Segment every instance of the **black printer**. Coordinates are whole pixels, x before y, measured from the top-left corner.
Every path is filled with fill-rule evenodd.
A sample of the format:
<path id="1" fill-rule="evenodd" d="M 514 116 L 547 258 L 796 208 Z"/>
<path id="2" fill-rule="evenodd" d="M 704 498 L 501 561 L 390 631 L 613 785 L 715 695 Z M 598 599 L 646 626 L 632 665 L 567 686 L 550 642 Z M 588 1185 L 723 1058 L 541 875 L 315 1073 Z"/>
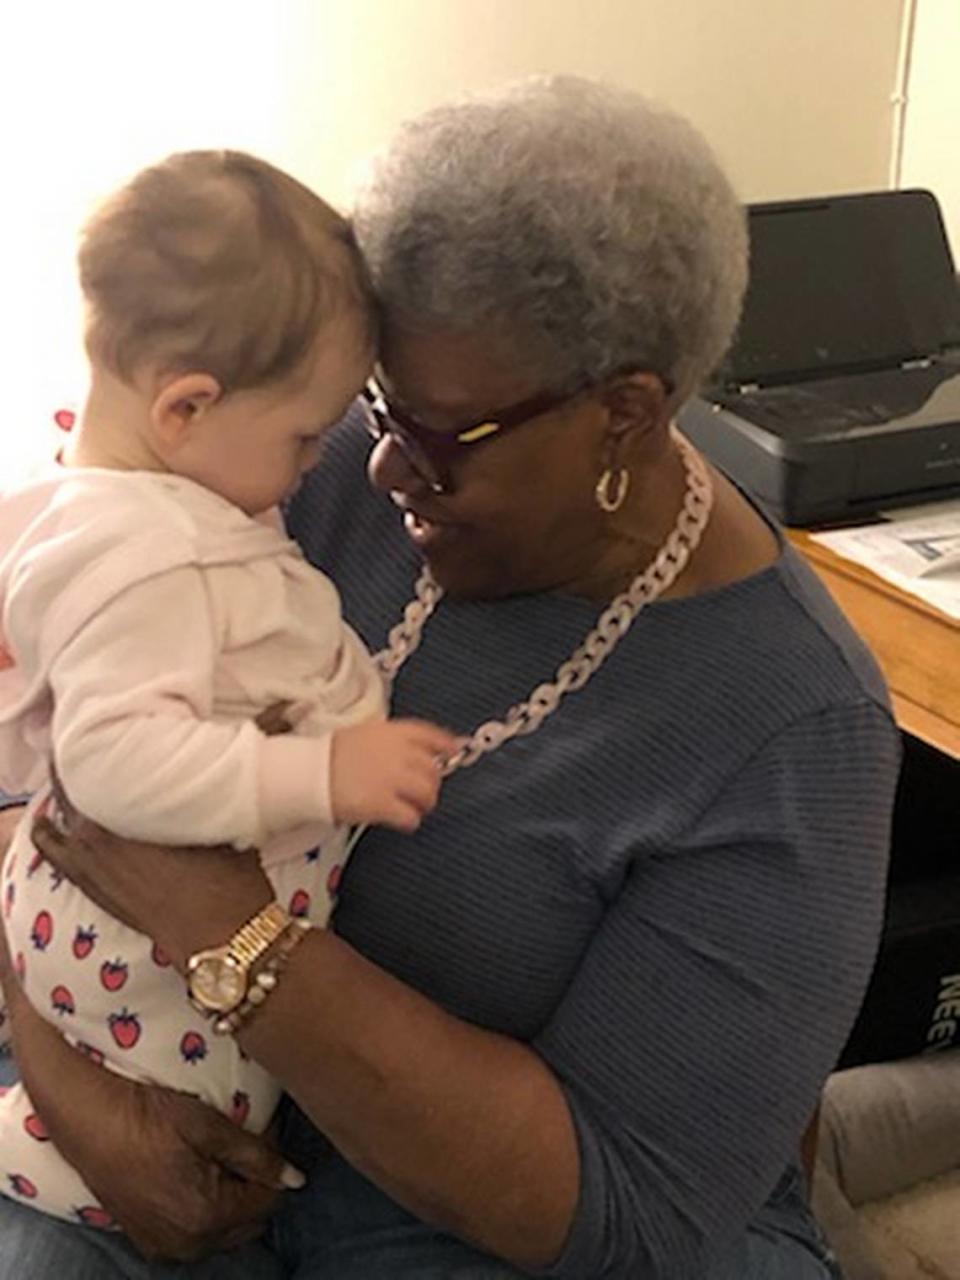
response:
<path id="1" fill-rule="evenodd" d="M 862 519 L 887 508 L 942 499 L 960 493 L 960 295 L 939 206 L 930 191 L 906 190 L 748 205 L 752 272 L 740 326 L 732 349 L 713 382 L 677 418 L 682 431 L 710 458 L 785 523 L 800 526 Z"/>

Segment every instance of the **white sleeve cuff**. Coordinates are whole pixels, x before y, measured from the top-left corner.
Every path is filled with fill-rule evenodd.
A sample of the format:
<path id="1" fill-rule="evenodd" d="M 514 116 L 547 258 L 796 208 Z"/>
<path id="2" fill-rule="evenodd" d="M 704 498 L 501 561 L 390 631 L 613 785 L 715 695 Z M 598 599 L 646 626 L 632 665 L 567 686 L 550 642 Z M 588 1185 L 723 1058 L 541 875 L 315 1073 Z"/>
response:
<path id="1" fill-rule="evenodd" d="M 318 737 L 303 737 L 290 734 L 265 738 L 261 743 L 259 766 L 259 794 L 261 823 L 265 836 L 269 837 L 301 825 L 318 822 L 333 823 L 330 790 L 330 762 L 332 733 Z"/>

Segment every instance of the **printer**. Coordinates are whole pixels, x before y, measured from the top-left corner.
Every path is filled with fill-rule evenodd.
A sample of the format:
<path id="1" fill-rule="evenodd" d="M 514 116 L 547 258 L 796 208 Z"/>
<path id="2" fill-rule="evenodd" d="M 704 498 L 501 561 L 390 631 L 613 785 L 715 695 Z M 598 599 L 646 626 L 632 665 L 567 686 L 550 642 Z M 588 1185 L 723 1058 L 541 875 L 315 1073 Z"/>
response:
<path id="1" fill-rule="evenodd" d="M 960 493 L 960 293 L 939 207 L 930 191 L 904 190 L 750 205 L 751 279 L 735 344 L 712 382 L 679 413 L 678 425 L 702 452 L 787 525 L 804 526 L 862 520 L 888 508 L 943 499 Z"/>

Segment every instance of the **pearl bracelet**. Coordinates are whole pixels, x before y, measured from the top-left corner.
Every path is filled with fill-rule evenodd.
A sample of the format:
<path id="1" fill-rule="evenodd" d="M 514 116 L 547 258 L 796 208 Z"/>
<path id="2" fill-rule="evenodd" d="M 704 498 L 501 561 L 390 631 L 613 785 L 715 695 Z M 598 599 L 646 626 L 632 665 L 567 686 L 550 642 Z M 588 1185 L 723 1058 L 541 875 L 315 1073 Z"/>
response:
<path id="1" fill-rule="evenodd" d="M 280 974 L 286 967 L 293 952 L 313 926 L 305 919 L 293 918 L 285 931 L 278 940 L 272 952 L 264 961 L 251 981 L 248 991 L 243 1001 L 229 1013 L 213 1020 L 213 1032 L 218 1035 L 234 1034 L 254 1014 L 276 987 Z"/>

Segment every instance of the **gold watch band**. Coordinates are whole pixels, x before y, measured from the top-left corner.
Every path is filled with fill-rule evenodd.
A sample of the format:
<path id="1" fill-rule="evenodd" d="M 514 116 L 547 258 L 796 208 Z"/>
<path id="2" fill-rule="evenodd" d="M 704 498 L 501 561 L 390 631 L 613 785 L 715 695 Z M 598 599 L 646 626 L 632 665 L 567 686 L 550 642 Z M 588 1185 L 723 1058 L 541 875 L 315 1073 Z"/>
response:
<path id="1" fill-rule="evenodd" d="M 235 1009 L 215 1019 L 213 1025 L 214 1032 L 219 1035 L 231 1034 L 239 1030 L 262 1005 L 277 985 L 279 978 L 297 947 L 313 929 L 307 920 L 294 917 L 290 921 L 273 951 L 254 975 L 246 996 Z"/>
<path id="2" fill-rule="evenodd" d="M 249 969 L 278 939 L 289 926 L 291 918 L 280 904 L 275 901 L 269 904 L 255 916 L 232 937 L 227 945 L 229 956 L 245 969 Z"/>

